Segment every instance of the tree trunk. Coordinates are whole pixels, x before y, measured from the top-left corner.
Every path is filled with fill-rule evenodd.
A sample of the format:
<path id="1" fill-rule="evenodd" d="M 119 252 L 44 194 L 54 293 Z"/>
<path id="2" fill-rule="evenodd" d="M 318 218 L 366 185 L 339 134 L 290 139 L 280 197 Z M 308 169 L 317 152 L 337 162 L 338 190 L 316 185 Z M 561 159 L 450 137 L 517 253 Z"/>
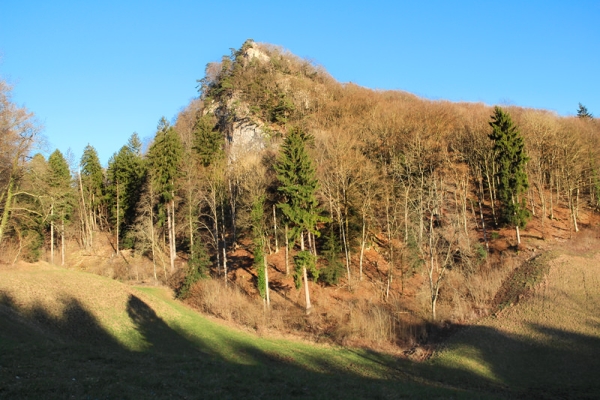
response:
<path id="1" fill-rule="evenodd" d="M 192 259 L 194 256 L 194 246 L 193 223 L 193 219 L 192 214 L 193 216 L 192 194 L 191 183 L 188 183 L 189 187 L 188 188 L 188 223 L 189 227 L 190 245 L 190 255 Z"/>
<path id="2" fill-rule="evenodd" d="M 289 247 L 288 230 L 288 226 L 289 225 L 285 224 L 285 268 L 286 276 L 289 276 Z"/>
<path id="3" fill-rule="evenodd" d="M 386 289 L 385 300 L 387 303 L 389 296 L 393 276 L 394 258 L 392 238 L 391 227 L 389 212 L 389 197 L 386 197 L 386 222 L 388 238 L 389 254 L 388 273 Z"/>
<path id="4" fill-rule="evenodd" d="M 308 283 L 306 266 L 303 265 L 303 276 L 305 293 L 306 303 L 306 315 L 310 314 L 311 310 L 311 306 L 309 290 Z M 302 232 L 300 236 L 301 240 L 301 251 L 305 251 L 304 240 L 304 235 Z"/>
<path id="5" fill-rule="evenodd" d="M 409 237 L 408 223 L 409 217 L 409 211 L 408 204 L 409 200 L 410 186 L 407 185 L 405 191 L 404 213 L 405 236 L 405 243 L 408 243 Z"/>
<path id="6" fill-rule="evenodd" d="M 6 197 L 1 221 L 0 222 L 0 244 L 2 243 L 3 237 L 8 221 L 10 211 L 12 204 L 12 198 L 13 194 L 12 192 L 13 184 L 12 175 L 9 179 L 9 182 L 6 194 Z"/>
<path id="7" fill-rule="evenodd" d="M 479 204 L 479 208 L 481 221 L 482 225 L 482 229 L 484 240 L 486 247 L 487 252 L 489 253 L 489 243 L 488 241 L 486 227 L 483 213 L 482 208 L 482 202 L 480 199 Z"/>
<path id="8" fill-rule="evenodd" d="M 350 256 L 346 235 L 346 228 L 343 222 L 341 226 L 342 239 L 344 248 L 346 263 L 348 282 L 352 281 L 351 280 L 350 261 Z"/>
<path id="9" fill-rule="evenodd" d="M 366 219 L 363 212 L 362 224 L 361 245 L 361 247 L 359 259 L 359 280 L 362 281 L 363 277 L 363 263 L 364 255 L 366 240 Z"/>
<path id="10" fill-rule="evenodd" d="M 172 232 L 171 239 L 171 254 L 172 262 L 171 262 L 173 269 L 174 267 L 175 260 L 177 256 L 176 249 L 176 229 L 175 212 L 174 193 L 171 193 L 172 198 L 171 203 L 171 218 L 172 216 L 171 227 Z"/>
<path id="11" fill-rule="evenodd" d="M 278 253 L 279 250 L 277 232 L 277 226 L 276 211 L 276 207 L 277 206 L 273 205 L 273 221 L 274 233 L 275 249 L 275 253 Z"/>
<path id="12" fill-rule="evenodd" d="M 540 211 L 542 212 L 541 219 L 541 223 L 542 239 L 545 239 L 545 222 L 547 215 L 547 210 L 546 199 L 544 193 L 544 189 L 543 182 L 539 182 L 536 186 L 540 200 L 542 210 Z"/>
<path id="13" fill-rule="evenodd" d="M 552 183 L 552 177 L 550 177 L 549 187 L 550 203 L 550 219 L 553 220 L 555 219 L 554 214 L 553 200 Z"/>
<path id="14" fill-rule="evenodd" d="M 65 252 L 64 233 L 64 218 L 62 218 L 61 221 L 61 266 L 64 266 L 65 260 Z"/>
<path id="15" fill-rule="evenodd" d="M 91 233 L 91 229 L 90 225 L 91 221 L 88 221 L 88 214 L 86 210 L 85 198 L 84 193 L 82 182 L 81 174 L 81 170 L 79 170 L 79 183 L 81 196 L 82 206 L 81 217 L 82 223 L 83 239 L 84 245 L 87 250 L 89 250 L 91 243 L 90 235 Z"/>
<path id="16" fill-rule="evenodd" d="M 173 251 L 172 244 L 172 236 L 173 232 L 172 227 L 172 221 L 171 210 L 169 204 L 167 204 L 167 232 L 168 234 L 169 252 L 170 270 L 172 275 L 174 272 L 174 259 L 172 255 Z"/>
<path id="17" fill-rule="evenodd" d="M 268 268 L 268 264 L 266 255 L 264 256 L 263 257 L 264 263 L 265 283 L 265 291 L 267 308 L 271 307 L 270 306 L 270 298 L 269 287 Z"/>
<path id="18" fill-rule="evenodd" d="M 579 231 L 578 227 L 576 211 L 575 206 L 573 199 L 572 189 L 568 191 L 569 203 L 569 207 L 573 224 L 574 231 L 577 232 Z"/>
<path id="19" fill-rule="evenodd" d="M 150 211 L 149 226 L 151 238 L 151 250 L 153 266 L 153 270 L 154 274 L 155 282 L 157 282 L 156 261 L 155 260 L 155 241 L 154 236 L 153 221 L 153 217 L 152 206 L 150 206 Z"/>
<path id="20" fill-rule="evenodd" d="M 120 213 L 119 204 L 119 186 L 118 181 L 116 185 L 117 199 L 117 212 L 116 231 L 116 254 L 119 254 L 119 211 Z"/>
<path id="21" fill-rule="evenodd" d="M 519 225 L 517 224 L 515 225 L 516 231 L 517 246 L 519 246 L 521 243 L 520 234 Z M 514 196 L 515 195 L 511 196 L 511 200 L 514 206 L 515 203 L 515 199 Z M 518 199 L 517 200 L 518 202 Z"/>
<path id="22" fill-rule="evenodd" d="M 221 220 L 222 230 L 221 228 L 222 245 L 223 265 L 225 277 L 225 282 L 227 285 L 227 261 L 226 250 L 227 246 L 225 232 L 225 224 L 224 211 L 224 207 L 221 207 Z"/>
<path id="23" fill-rule="evenodd" d="M 232 244 L 235 244 L 237 239 L 236 225 L 237 193 L 238 188 L 237 184 L 232 186 L 231 179 L 232 178 L 228 178 L 228 183 L 230 195 L 231 218 L 232 226 Z"/>
<path id="24" fill-rule="evenodd" d="M 54 264 L 54 222 L 53 218 L 54 212 L 54 204 L 52 204 L 51 207 L 51 253 L 51 264 Z"/>

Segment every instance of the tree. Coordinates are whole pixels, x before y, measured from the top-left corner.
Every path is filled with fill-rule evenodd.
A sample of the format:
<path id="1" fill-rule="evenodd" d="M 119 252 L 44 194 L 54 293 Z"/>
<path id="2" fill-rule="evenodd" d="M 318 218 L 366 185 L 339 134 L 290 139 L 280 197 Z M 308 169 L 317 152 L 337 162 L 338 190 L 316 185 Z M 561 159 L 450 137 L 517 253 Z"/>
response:
<path id="1" fill-rule="evenodd" d="M 526 208 L 525 198 L 521 195 L 528 190 L 528 180 L 526 172 L 526 164 L 529 159 L 524 148 L 524 141 L 517 127 L 513 123 L 509 114 L 496 105 L 492 119 L 489 123 L 492 128 L 492 132 L 488 137 L 494 141 L 494 148 L 498 170 L 496 175 L 498 179 L 498 197 L 502 205 L 501 214 L 501 222 L 515 227 L 516 231 L 517 243 L 520 244 L 520 237 L 519 228 L 525 228 L 527 222 L 530 217 L 530 213 Z"/>
<path id="2" fill-rule="evenodd" d="M 104 173 L 97 153 L 94 147 L 88 144 L 84 150 L 80 162 L 79 183 L 81 194 L 81 212 L 83 224 L 84 240 L 86 247 L 91 246 L 93 241 L 93 231 L 97 229 L 98 221 L 101 221 L 101 207 L 104 201 Z"/>
<path id="3" fill-rule="evenodd" d="M 176 182 L 179 175 L 179 168 L 182 161 L 183 148 L 179 137 L 173 126 L 172 128 L 163 116 L 159 122 L 156 135 L 153 143 L 149 150 L 148 157 L 149 162 L 152 173 L 153 184 L 157 193 L 160 197 L 160 202 L 159 215 L 163 215 L 166 211 L 168 237 L 169 241 L 171 272 L 174 272 L 174 262 L 176 257 L 175 228 L 175 200 Z"/>
<path id="4" fill-rule="evenodd" d="M 299 128 L 292 128 L 285 139 L 278 158 L 274 166 L 279 184 L 278 190 L 284 197 L 284 201 L 278 205 L 291 227 L 289 237 L 293 243 L 300 238 L 301 252 L 295 257 L 296 263 L 296 276 L 299 277 L 301 272 L 304 281 L 307 313 L 311 311 L 310 296 L 308 287 L 307 268 L 313 272 L 313 276 L 318 274 L 314 264 L 314 255 L 305 250 L 304 236 L 306 233 L 310 243 L 311 235 L 318 235 L 317 224 L 325 220 L 320 214 L 321 212 L 316 195 L 318 184 L 316 177 L 315 169 L 306 149 L 306 145 L 312 142 L 313 137 Z M 297 279 L 296 284 L 299 289 L 302 280 Z"/>
<path id="5" fill-rule="evenodd" d="M 577 113 L 577 117 L 585 119 L 592 119 L 593 117 L 594 116 L 590 113 L 588 111 L 586 107 L 580 103 L 579 104 Z"/>
<path id="6" fill-rule="evenodd" d="M 65 234 L 65 222 L 69 220 L 73 209 L 73 198 L 71 188 L 71 176 L 68 163 L 60 151 L 57 149 L 49 156 L 48 163 L 48 175 L 46 180 L 50 188 L 51 206 L 51 262 L 54 263 L 54 243 L 55 221 L 60 221 L 61 251 L 61 265 L 64 265 L 65 253 L 64 232 Z"/>
<path id="7" fill-rule="evenodd" d="M 267 263 L 265 252 L 265 246 L 266 240 L 264 218 L 264 203 L 265 199 L 264 195 L 256 197 L 252 205 L 251 215 L 253 240 L 254 244 L 254 265 L 257 271 L 258 290 L 261 297 L 265 302 L 266 307 L 270 307 L 269 285 Z"/>
<path id="8" fill-rule="evenodd" d="M 225 193 L 225 160 L 223 151 L 224 137 L 216 128 L 216 119 L 212 113 L 196 118 L 193 130 L 193 149 L 200 165 L 200 174 L 202 178 L 202 188 L 200 192 L 205 204 L 208 209 L 204 216 L 211 222 L 200 222 L 211 235 L 219 271 L 221 267 L 221 250 L 222 252 L 224 278 L 227 283 L 227 267 L 224 217 L 219 223 L 219 210 L 224 215 Z"/>
<path id="9" fill-rule="evenodd" d="M 191 257 L 189 259 L 186 274 L 183 282 L 177 293 L 177 297 L 181 299 L 187 298 L 193 285 L 201 279 L 208 277 L 208 268 L 210 264 L 210 259 L 206 251 L 204 243 L 200 241 L 196 241 L 194 245 L 194 250 Z"/>
<path id="10" fill-rule="evenodd" d="M 117 244 L 116 249 L 118 254 L 120 240 L 126 237 L 127 231 L 134 224 L 135 220 L 137 206 L 145 179 L 147 168 L 141 153 L 141 142 L 135 132 L 128 141 L 127 145 L 123 146 L 119 151 L 112 156 L 108 163 L 107 176 L 109 185 L 107 189 L 109 201 L 111 205 L 111 214 L 115 223 L 117 240 Z M 128 242 L 126 247 L 133 247 L 133 242 Z"/>
<path id="11" fill-rule="evenodd" d="M 48 169 L 48 164 L 45 158 L 38 152 L 24 166 L 24 171 L 18 182 L 17 190 L 13 194 L 13 203 L 11 207 L 11 216 L 8 226 L 18 242 L 18 251 L 14 261 L 20 256 L 27 261 L 34 262 L 39 260 L 44 243 L 44 239 L 47 225 L 50 215 L 49 187 L 47 183 Z"/>
<path id="12" fill-rule="evenodd" d="M 32 113 L 26 109 L 17 107 L 12 101 L 11 96 L 12 88 L 0 78 L 0 244 L 1 244 L 6 230 L 14 199 L 14 194 L 19 179 L 23 172 L 23 167 L 27 156 L 38 139 L 38 135 L 41 128 L 36 122 Z"/>
<path id="13" fill-rule="evenodd" d="M 207 114 L 198 118 L 193 129 L 194 139 L 193 148 L 196 152 L 203 166 L 207 167 L 215 161 L 223 156 L 223 147 L 224 141 L 222 133 L 215 129 L 216 119 L 213 114 Z"/>

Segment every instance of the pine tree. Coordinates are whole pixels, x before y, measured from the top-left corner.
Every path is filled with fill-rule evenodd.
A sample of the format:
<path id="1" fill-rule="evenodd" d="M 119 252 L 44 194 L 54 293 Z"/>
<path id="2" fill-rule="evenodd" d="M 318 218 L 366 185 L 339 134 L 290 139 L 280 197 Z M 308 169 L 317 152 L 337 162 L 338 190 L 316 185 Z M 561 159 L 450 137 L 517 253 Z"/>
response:
<path id="1" fill-rule="evenodd" d="M 515 227 L 518 245 L 520 242 L 519 228 L 525 228 L 527 222 L 530 217 L 530 213 L 526 208 L 526 201 L 522 195 L 528 190 L 528 178 L 525 170 L 526 164 L 529 159 L 524 148 L 524 141 L 518 129 L 513 123 L 509 114 L 505 112 L 499 107 L 495 107 L 494 115 L 489 123 L 492 128 L 492 132 L 488 137 L 494 141 L 493 149 L 496 155 L 496 162 L 498 166 L 497 178 L 499 183 L 497 189 L 499 199 L 501 203 L 501 222 Z"/>
<path id="2" fill-rule="evenodd" d="M 257 273 L 257 284 L 260 296 L 265 302 L 268 307 L 270 302 L 269 296 L 268 274 L 265 251 L 264 252 L 265 242 L 264 211 L 264 202 L 265 198 L 264 195 L 255 199 L 252 205 L 251 216 L 254 247 L 254 263 Z"/>
<path id="3" fill-rule="evenodd" d="M 327 262 L 327 267 L 323 268 L 319 271 L 319 279 L 329 285 L 337 285 L 341 276 L 344 274 L 344 267 L 340 259 L 340 255 L 342 250 L 339 240 L 334 230 L 333 224 L 330 224 L 328 235 L 326 233 L 324 248 L 322 254 Z"/>
<path id="4" fill-rule="evenodd" d="M 206 251 L 205 244 L 200 241 L 195 241 L 193 255 L 189 258 L 186 274 L 183 282 L 177 293 L 177 297 L 181 299 L 187 298 L 193 285 L 201 279 L 208 277 L 208 270 L 210 263 L 210 259 Z"/>
<path id="5" fill-rule="evenodd" d="M 107 176 L 109 183 L 108 190 L 108 197 L 111 204 L 111 214 L 116 227 L 117 239 L 117 252 L 119 249 L 119 242 L 123 239 L 128 238 L 123 244 L 127 247 L 133 247 L 134 244 L 131 238 L 127 235 L 129 227 L 133 225 L 135 221 L 136 211 L 143 185 L 145 181 L 147 168 L 141 153 L 141 143 L 136 133 L 133 133 L 127 144 L 111 157 L 108 164 Z"/>
<path id="6" fill-rule="evenodd" d="M 98 221 L 101 220 L 101 210 L 104 200 L 104 173 L 97 153 L 94 147 L 88 144 L 84 150 L 80 162 L 80 185 L 82 205 L 82 218 L 84 222 L 85 236 L 87 239 L 88 245 L 92 245 L 92 232 L 97 229 Z"/>
<path id="7" fill-rule="evenodd" d="M 585 119 L 592 119 L 593 117 L 594 116 L 590 113 L 588 111 L 586 107 L 580 103 L 579 104 L 578 106 L 577 117 Z"/>
<path id="8" fill-rule="evenodd" d="M 224 156 L 223 149 L 224 139 L 222 133 L 215 129 L 216 119 L 214 115 L 209 114 L 199 117 L 197 120 L 194 127 L 194 139 L 193 148 L 196 152 L 199 158 L 201 163 L 204 167 L 208 167 L 216 160 Z"/>
<path id="9" fill-rule="evenodd" d="M 46 180 L 50 188 L 51 206 L 51 216 L 50 220 L 51 226 L 51 262 L 54 262 L 54 235 L 56 222 L 60 222 L 61 252 L 61 265 L 64 265 L 65 251 L 65 243 L 64 239 L 65 229 L 65 223 L 69 221 L 73 208 L 73 199 L 71 187 L 71 176 L 68 163 L 60 151 L 57 149 L 49 156 L 48 163 L 47 177 Z"/>
<path id="10" fill-rule="evenodd" d="M 299 128 L 293 128 L 287 135 L 281 148 L 280 154 L 274 167 L 276 171 L 279 184 L 278 190 L 284 196 L 284 201 L 278 205 L 290 226 L 289 237 L 294 244 L 300 238 L 301 252 L 295 257 L 296 265 L 296 286 L 300 286 L 301 282 L 299 278 L 301 272 L 304 282 L 307 314 L 311 308 L 308 286 L 307 269 L 311 270 L 315 279 L 318 275 L 315 265 L 314 255 L 305 250 L 304 234 L 318 236 L 317 224 L 324 220 L 320 215 L 316 193 L 318 186 L 315 169 L 306 149 L 306 145 L 312 143 L 312 137 Z"/>
<path id="11" fill-rule="evenodd" d="M 176 256 L 175 231 L 175 199 L 176 183 L 180 173 L 179 168 L 182 161 L 183 147 L 180 139 L 176 131 L 163 117 L 159 122 L 157 132 L 153 143 L 149 150 L 148 157 L 150 167 L 152 171 L 152 183 L 160 199 L 159 215 L 164 216 L 166 212 L 170 254 L 171 273 L 174 271 L 174 263 Z"/>

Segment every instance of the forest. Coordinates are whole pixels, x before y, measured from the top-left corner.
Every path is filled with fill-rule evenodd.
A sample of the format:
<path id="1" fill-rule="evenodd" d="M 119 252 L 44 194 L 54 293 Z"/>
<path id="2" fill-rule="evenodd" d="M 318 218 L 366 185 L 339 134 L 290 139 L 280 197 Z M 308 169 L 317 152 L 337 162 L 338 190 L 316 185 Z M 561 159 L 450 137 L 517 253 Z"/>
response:
<path id="1" fill-rule="evenodd" d="M 37 151 L 42 129 L 31 112 L 12 103 L 10 86 L 0 79 L 0 263 L 45 262 L 89 271 L 127 282 L 171 286 L 176 296 L 199 310 L 259 331 L 272 329 L 340 343 L 408 343 L 426 339 L 430 326 L 464 322 L 491 312 L 496 294 L 512 271 L 548 247 L 557 236 L 569 237 L 597 222 L 600 203 L 600 123 L 581 103 L 572 116 L 515 106 L 427 100 L 406 92 L 374 90 L 334 80 L 324 69 L 281 48 L 248 40 L 238 49 L 207 65 L 204 76 L 196 82 L 199 94 L 171 120 L 160 118 L 154 139 L 146 146 L 135 132 L 103 167 L 93 144 L 86 147 L 80 160 L 70 160 L 57 149 L 46 158 Z"/>

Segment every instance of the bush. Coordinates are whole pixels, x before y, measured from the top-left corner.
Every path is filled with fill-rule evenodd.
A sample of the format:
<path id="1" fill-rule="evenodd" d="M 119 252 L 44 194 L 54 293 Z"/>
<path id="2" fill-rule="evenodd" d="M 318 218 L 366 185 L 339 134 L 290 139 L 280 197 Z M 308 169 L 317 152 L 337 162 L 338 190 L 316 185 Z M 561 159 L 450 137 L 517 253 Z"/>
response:
<path id="1" fill-rule="evenodd" d="M 337 285 L 341 276 L 343 275 L 344 269 L 342 262 L 340 260 L 341 247 L 338 241 L 337 236 L 333 233 L 333 229 L 330 229 L 330 231 L 326 238 L 323 255 L 327 263 L 325 267 L 320 269 L 319 280 L 329 285 Z"/>
<path id="2" fill-rule="evenodd" d="M 204 244 L 199 239 L 194 243 L 193 250 L 193 256 L 191 256 L 188 262 L 187 270 L 183 281 L 177 292 L 177 298 L 184 299 L 188 297 L 191 287 L 201 279 L 208 276 L 208 268 L 210 264 L 210 260 L 207 254 Z"/>

